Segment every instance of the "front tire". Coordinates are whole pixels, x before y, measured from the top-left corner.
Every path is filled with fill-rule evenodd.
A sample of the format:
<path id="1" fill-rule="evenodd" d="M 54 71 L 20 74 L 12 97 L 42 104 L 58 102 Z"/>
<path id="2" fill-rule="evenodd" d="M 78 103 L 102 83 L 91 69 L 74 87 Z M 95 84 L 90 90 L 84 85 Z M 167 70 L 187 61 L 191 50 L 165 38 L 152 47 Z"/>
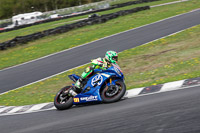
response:
<path id="1" fill-rule="evenodd" d="M 73 104 L 73 97 L 67 96 L 69 95 L 63 96 L 64 92 L 65 91 L 71 88 L 71 86 L 67 86 L 63 88 L 57 93 L 57 94 L 54 99 L 54 106 L 59 110 L 63 110 L 71 108 Z"/>
<path id="2" fill-rule="evenodd" d="M 126 87 L 123 81 L 120 80 L 115 82 L 116 84 L 114 87 L 116 88 L 110 88 L 112 89 L 108 88 L 111 86 L 105 86 L 101 92 L 101 97 L 104 103 L 110 103 L 119 101 L 124 95 L 126 91 Z"/>

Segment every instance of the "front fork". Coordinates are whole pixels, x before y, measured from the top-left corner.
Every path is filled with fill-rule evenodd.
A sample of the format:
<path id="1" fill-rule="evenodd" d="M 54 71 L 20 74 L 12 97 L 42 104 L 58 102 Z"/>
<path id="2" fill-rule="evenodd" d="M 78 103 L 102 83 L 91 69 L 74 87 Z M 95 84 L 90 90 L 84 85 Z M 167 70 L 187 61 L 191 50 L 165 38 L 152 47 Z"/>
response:
<path id="1" fill-rule="evenodd" d="M 110 80 L 110 85 L 112 85 L 112 78 L 110 78 L 110 79 L 109 82 Z"/>
<path id="2" fill-rule="evenodd" d="M 113 96 L 117 94 L 120 89 L 118 86 L 118 85 L 115 84 L 115 81 L 114 83 L 112 78 L 110 78 L 108 84 L 106 84 L 106 95 L 109 96 Z"/>
<path id="3" fill-rule="evenodd" d="M 106 90 L 108 90 L 109 87 L 114 87 L 116 84 L 113 83 L 113 79 L 111 78 L 110 78 L 108 83 L 110 84 L 105 83 L 107 84 L 105 85 L 108 86 Z"/>

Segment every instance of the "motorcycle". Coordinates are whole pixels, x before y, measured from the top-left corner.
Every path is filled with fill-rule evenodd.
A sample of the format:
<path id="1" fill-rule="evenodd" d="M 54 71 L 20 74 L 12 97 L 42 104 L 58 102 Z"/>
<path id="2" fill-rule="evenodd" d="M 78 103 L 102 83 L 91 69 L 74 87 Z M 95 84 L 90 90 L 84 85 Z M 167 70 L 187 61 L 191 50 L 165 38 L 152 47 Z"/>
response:
<path id="1" fill-rule="evenodd" d="M 87 103 L 99 103 L 97 102 L 106 103 L 110 103 L 119 101 L 124 95 L 126 91 L 124 76 L 119 66 L 115 64 L 112 64 L 111 67 L 106 70 L 96 69 L 94 71 L 93 75 L 85 79 L 81 88 L 83 88 L 76 96 L 66 95 L 66 91 L 67 93 L 74 85 L 73 83 L 72 86 L 67 86 L 61 89 L 56 95 L 54 99 L 54 105 L 58 110 L 62 110 L 71 108 L 73 105 L 77 105 Z M 68 75 L 69 78 L 75 82 L 80 78 L 78 75 L 72 74 L 73 75 Z"/>

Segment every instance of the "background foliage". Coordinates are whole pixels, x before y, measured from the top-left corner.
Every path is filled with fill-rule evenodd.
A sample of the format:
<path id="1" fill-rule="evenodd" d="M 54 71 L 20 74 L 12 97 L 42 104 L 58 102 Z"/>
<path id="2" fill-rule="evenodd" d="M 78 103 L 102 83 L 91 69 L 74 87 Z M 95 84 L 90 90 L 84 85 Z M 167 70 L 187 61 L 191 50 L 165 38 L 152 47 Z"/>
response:
<path id="1" fill-rule="evenodd" d="M 14 15 L 21 14 L 19 13 L 24 13 L 36 11 L 40 11 L 42 12 L 54 10 L 74 6 L 90 3 L 94 2 L 103 1 L 101 0 L 0 0 L 0 19 L 3 19 L 10 18 Z"/>

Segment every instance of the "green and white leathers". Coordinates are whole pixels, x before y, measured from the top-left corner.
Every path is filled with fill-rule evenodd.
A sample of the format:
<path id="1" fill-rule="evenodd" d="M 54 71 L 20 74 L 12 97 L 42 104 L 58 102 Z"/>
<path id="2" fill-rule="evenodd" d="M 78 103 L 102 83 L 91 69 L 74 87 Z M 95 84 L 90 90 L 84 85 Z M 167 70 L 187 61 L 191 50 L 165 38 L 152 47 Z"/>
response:
<path id="1" fill-rule="evenodd" d="M 80 87 L 82 80 L 83 80 L 87 77 L 91 75 L 92 75 L 92 74 L 95 68 L 96 69 L 101 69 L 105 70 L 109 68 L 111 66 L 111 62 L 112 63 L 116 64 L 118 60 L 118 56 L 117 52 L 113 51 L 107 51 L 105 55 L 105 58 L 100 58 L 100 57 L 96 59 L 92 60 L 91 59 L 92 66 L 87 67 L 83 73 L 82 74 L 80 79 L 78 80 L 77 81 L 75 84 L 76 87 L 79 88 L 80 88 Z"/>

